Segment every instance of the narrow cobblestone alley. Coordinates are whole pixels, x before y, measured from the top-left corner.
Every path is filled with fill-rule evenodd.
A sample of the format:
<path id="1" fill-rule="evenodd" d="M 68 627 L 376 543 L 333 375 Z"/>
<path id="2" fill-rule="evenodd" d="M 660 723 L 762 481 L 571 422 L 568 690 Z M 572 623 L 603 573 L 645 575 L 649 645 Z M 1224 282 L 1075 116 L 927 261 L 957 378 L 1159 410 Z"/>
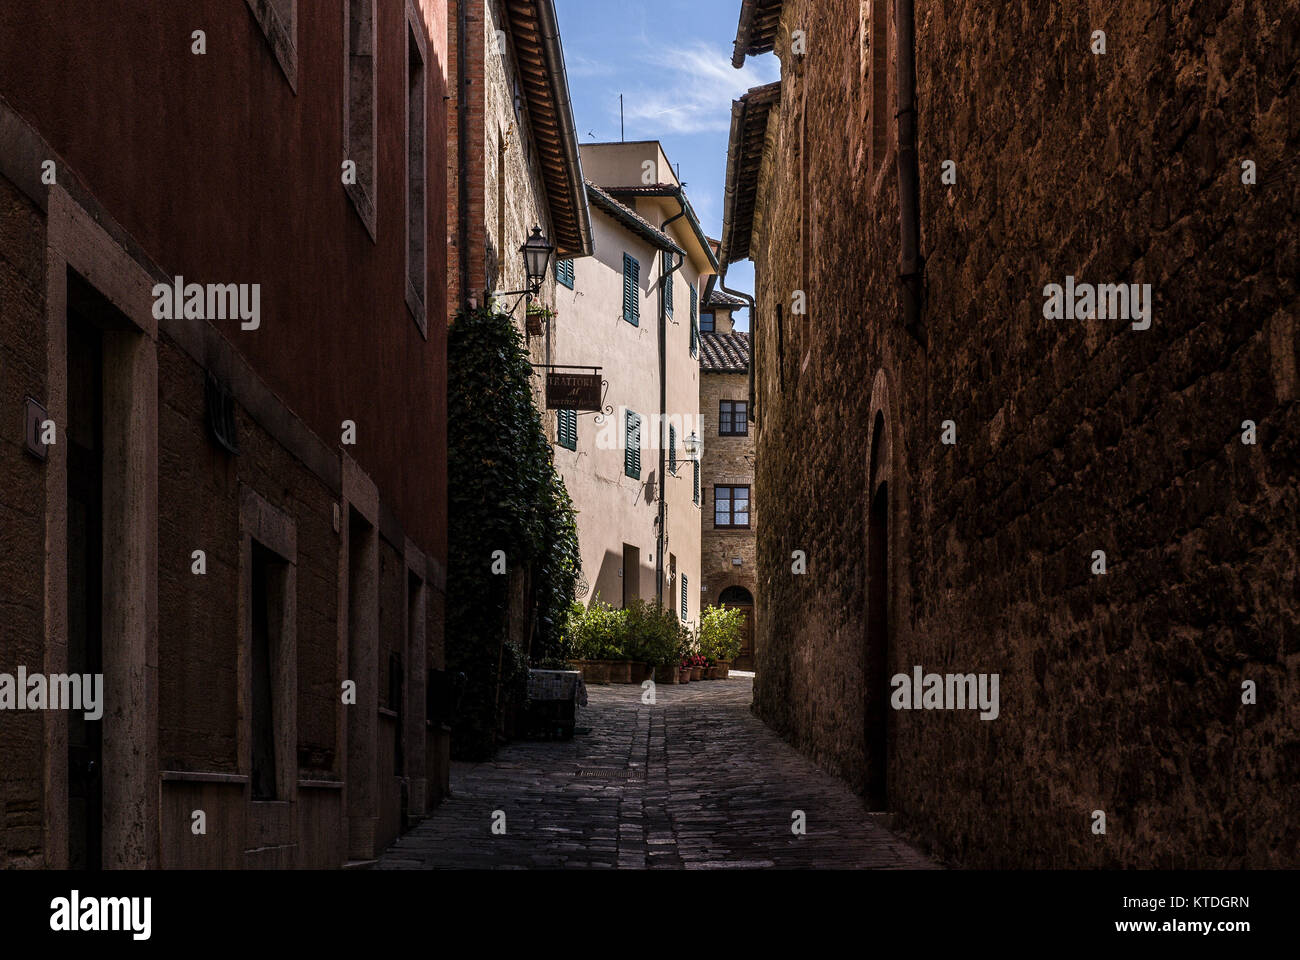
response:
<path id="1" fill-rule="evenodd" d="M 591 731 L 568 742 L 519 742 L 505 747 L 491 763 L 452 765 L 452 797 L 383 855 L 378 869 L 489 868 L 933 868 L 925 856 L 869 819 L 859 796 L 792 749 L 751 714 L 752 679 L 736 679 L 657 688 L 657 704 L 642 705 L 639 685 L 592 686 L 589 705 L 579 709 L 578 725 Z M 795 809 L 806 814 L 807 835 L 797 836 L 790 830 Z M 490 829 L 494 810 L 506 814 L 506 834 L 494 835 Z"/>

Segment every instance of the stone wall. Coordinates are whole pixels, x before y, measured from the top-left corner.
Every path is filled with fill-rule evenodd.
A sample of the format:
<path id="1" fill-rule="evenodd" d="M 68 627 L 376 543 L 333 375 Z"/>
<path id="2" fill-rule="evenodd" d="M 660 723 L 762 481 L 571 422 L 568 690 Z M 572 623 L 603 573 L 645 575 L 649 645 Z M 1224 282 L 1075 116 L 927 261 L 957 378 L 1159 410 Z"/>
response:
<path id="1" fill-rule="evenodd" d="M 756 536 L 757 513 L 753 495 L 755 444 L 753 430 L 746 437 L 718 436 L 719 400 L 746 400 L 748 396 L 748 374 L 702 372 L 700 392 L 700 408 L 704 424 L 701 484 L 702 545 L 701 550 L 701 606 L 716 605 L 720 595 L 728 586 L 744 587 L 757 600 Z M 742 484 L 751 486 L 750 527 L 742 530 L 716 529 L 714 525 L 714 486 Z M 732 560 L 738 557 L 742 563 L 737 567 Z M 719 311 L 720 318 L 728 315 Z"/>
<path id="2" fill-rule="evenodd" d="M 924 345 L 902 328 L 898 276 L 898 197 L 892 144 L 875 176 L 863 112 L 858 2 L 788 0 L 782 21 L 783 101 L 773 113 L 757 234 L 758 338 L 760 640 L 756 701 L 758 713 L 822 765 L 863 788 L 870 768 L 864 719 L 869 485 L 874 420 L 883 421 L 876 463 L 889 462 L 888 672 L 998 672 L 1001 716 L 984 722 L 972 711 L 889 711 L 887 806 L 941 857 L 977 867 L 1294 866 L 1300 863 L 1300 741 L 1296 716 L 1300 677 L 1296 279 L 1300 274 L 1299 197 L 1292 168 L 1300 141 L 1300 111 L 1294 85 L 1300 24 L 1293 1 L 1140 2 L 1114 7 L 1033 3 L 917 5 L 917 60 L 922 247 L 929 263 Z M 1121 320 L 1044 320 L 1044 287 L 1071 275 L 1090 283 L 1152 283 L 1155 302 L 1150 330 Z M 788 53 L 790 30 L 807 30 L 809 52 L 798 65 Z M 808 293 L 809 317 L 792 315 L 792 291 Z M 791 574 L 791 551 L 807 551 L 808 573 Z M 1242 160 L 1255 161 L 1259 183 L 1242 185 Z M 1106 31 L 1106 54 L 1090 51 L 1092 30 Z M 956 185 L 941 184 L 943 161 L 956 161 Z M 1242 444 L 1242 421 L 1256 423 L 1258 443 Z M 1093 550 L 1106 551 L 1106 575 L 1093 575 Z M 1241 703 L 1245 680 L 1257 684 L 1258 704 Z M 943 420 L 954 421 L 956 445 L 942 445 Z M 1106 834 L 1093 834 L 1094 810 L 1106 812 Z"/>
<path id="3" fill-rule="evenodd" d="M 501 0 L 478 0 L 484 7 L 484 44 L 482 153 L 472 146 L 469 164 L 481 170 L 484 185 L 483 228 L 477 236 L 472 232 L 470 242 L 483 244 L 483 277 L 474 276 L 474 282 L 498 291 L 524 290 L 527 284 L 521 248 L 536 225 L 554 244 L 555 233 L 551 224 L 537 148 L 532 137 L 526 99 L 519 84 L 512 43 L 507 39 L 504 52 L 500 45 L 501 31 L 509 38 L 509 24 Z M 548 359 L 553 346 L 554 325 L 549 325 L 542 336 L 527 338 L 531 357 L 534 363 L 556 362 Z M 554 270 L 550 270 L 544 282 L 539 301 L 553 306 L 555 302 Z M 524 302 L 519 302 L 514 313 L 519 328 L 524 329 L 526 313 Z M 550 413 L 543 413 L 549 437 L 554 437 L 556 417 Z M 544 377 L 535 380 L 539 405 L 543 407 Z M 519 296 L 502 298 L 502 309 L 514 307 Z"/>
<path id="4" fill-rule="evenodd" d="M 0 603 L 0 673 L 15 675 L 20 665 L 33 672 L 43 670 L 45 624 L 43 582 L 46 494 L 42 464 L 24 452 L 24 398 L 47 396 L 47 365 L 45 337 L 31 335 L 45 326 L 45 215 L 4 176 L 0 174 L 0 407 L 11 414 L 0 419 L 0 520 L 4 549 L 0 551 L 0 579 L 7 586 Z M 43 717 L 41 711 L 5 711 L 0 717 L 4 761 L 0 765 L 0 869 L 39 866 L 43 863 Z"/>

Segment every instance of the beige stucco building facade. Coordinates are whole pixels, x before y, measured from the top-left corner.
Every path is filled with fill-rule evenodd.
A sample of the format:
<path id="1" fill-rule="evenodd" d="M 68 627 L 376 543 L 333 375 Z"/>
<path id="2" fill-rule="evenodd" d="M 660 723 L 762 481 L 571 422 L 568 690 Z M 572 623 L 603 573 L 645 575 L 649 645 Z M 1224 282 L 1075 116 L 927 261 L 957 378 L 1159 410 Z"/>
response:
<path id="1" fill-rule="evenodd" d="M 686 455 L 687 439 L 703 435 L 699 415 L 699 320 L 703 288 L 717 261 L 659 142 L 582 145 L 581 161 L 587 180 L 595 256 L 560 265 L 552 364 L 600 368 L 605 386 L 601 413 L 553 413 L 556 463 L 577 509 L 583 568 L 580 599 L 588 605 L 598 598 L 617 607 L 637 598 L 661 602 L 690 624 L 698 624 L 702 490 L 699 465 Z"/>

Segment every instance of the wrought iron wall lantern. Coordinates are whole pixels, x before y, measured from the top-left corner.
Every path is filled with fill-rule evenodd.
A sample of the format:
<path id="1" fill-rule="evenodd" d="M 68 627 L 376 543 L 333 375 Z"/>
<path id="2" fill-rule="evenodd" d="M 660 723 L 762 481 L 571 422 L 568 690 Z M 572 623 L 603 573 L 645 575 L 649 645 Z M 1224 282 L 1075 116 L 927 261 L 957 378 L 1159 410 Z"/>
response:
<path id="1" fill-rule="evenodd" d="M 701 456 L 702 446 L 697 434 L 693 432 L 681 442 L 684 455 L 683 460 L 679 461 L 677 468 L 670 470 L 671 475 L 675 477 L 680 476 L 680 471 L 684 465 L 698 463 Z"/>
<path id="2" fill-rule="evenodd" d="M 527 299 L 529 303 L 536 299 L 540 294 L 552 256 L 555 252 L 555 248 L 544 235 L 539 225 L 535 225 L 529 238 L 521 247 L 520 251 L 524 259 L 527 287 L 521 290 L 502 292 L 496 295 L 502 297 L 518 296 Z M 513 314 L 518 305 L 517 301 L 509 313 Z"/>

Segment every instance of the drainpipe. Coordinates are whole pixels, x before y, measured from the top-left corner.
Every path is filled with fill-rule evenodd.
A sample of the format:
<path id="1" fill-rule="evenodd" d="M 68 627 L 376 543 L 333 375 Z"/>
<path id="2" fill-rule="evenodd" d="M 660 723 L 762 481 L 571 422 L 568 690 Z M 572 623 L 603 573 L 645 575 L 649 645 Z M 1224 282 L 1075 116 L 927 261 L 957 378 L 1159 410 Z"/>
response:
<path id="1" fill-rule="evenodd" d="M 666 279 L 684 265 L 684 255 L 672 268 L 664 273 L 659 286 L 659 318 L 658 329 L 660 390 L 659 445 L 659 483 L 656 561 L 656 593 L 657 605 L 661 610 L 663 605 L 664 569 L 664 544 L 666 520 L 666 476 L 667 454 L 663 440 L 663 427 L 667 416 L 666 379 L 666 328 L 667 316 Z M 680 212 L 661 223 L 660 230 L 665 232 L 670 224 L 687 215 L 684 199 L 679 195 Z"/>
<path id="2" fill-rule="evenodd" d="M 743 300 L 748 304 L 750 311 L 750 355 L 748 365 L 748 421 L 752 423 L 757 422 L 755 412 L 755 388 L 754 355 L 756 347 L 756 330 L 757 318 L 756 303 L 754 297 L 748 294 L 728 288 L 725 283 L 725 273 L 718 276 L 718 285 L 722 292 Z"/>
<path id="3" fill-rule="evenodd" d="M 897 0 L 897 33 L 898 151 L 897 156 L 900 204 L 900 278 L 904 292 L 904 323 L 909 332 L 924 345 L 925 333 L 920 323 L 925 291 L 925 259 L 920 250 L 919 178 L 917 151 L 917 120 L 916 97 L 914 0 Z"/>

